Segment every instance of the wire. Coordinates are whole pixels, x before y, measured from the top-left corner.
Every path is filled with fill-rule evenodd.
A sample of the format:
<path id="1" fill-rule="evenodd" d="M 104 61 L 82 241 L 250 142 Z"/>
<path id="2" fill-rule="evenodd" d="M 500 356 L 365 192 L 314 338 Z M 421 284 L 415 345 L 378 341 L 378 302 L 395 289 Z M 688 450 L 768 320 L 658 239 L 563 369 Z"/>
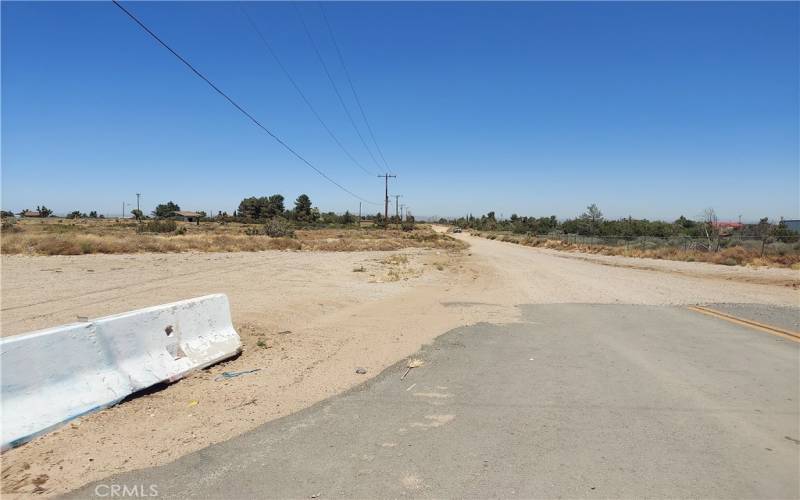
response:
<path id="1" fill-rule="evenodd" d="M 349 73 L 342 54 L 322 3 L 317 3 L 320 9 L 324 20 L 329 32 L 340 61 L 345 73 L 348 82 L 363 119 L 366 125 L 375 146 L 388 172 L 390 170 L 382 151 L 376 140 L 371 126 L 368 120 Z"/>
<path id="2" fill-rule="evenodd" d="M 363 171 L 369 175 L 374 175 L 374 173 L 365 168 L 345 147 L 322 118 L 291 75 L 286 68 L 271 45 L 256 24 L 241 2 L 237 2 L 239 8 L 248 21 L 251 26 L 286 77 L 301 97 L 312 113 L 334 141 L 345 154 Z"/>
<path id="3" fill-rule="evenodd" d="M 323 68 L 325 73 L 335 92 L 351 124 L 355 130 L 361 142 L 378 168 L 382 168 L 364 139 L 351 114 L 322 56 L 298 7 L 296 2 L 293 2 L 293 5 L 301 22 L 305 32 Z"/>
<path id="4" fill-rule="evenodd" d="M 118 0 L 112 0 L 112 2 L 161 45 L 169 51 L 194 73 L 228 101 L 232 105 L 293 155 L 304 163 L 328 181 L 352 196 L 364 202 L 376 205 L 381 205 L 365 199 L 346 188 L 331 178 L 321 170 L 315 166 L 262 124 L 252 115 L 238 104 L 185 59 L 160 38 L 132 13 L 120 4 Z"/>

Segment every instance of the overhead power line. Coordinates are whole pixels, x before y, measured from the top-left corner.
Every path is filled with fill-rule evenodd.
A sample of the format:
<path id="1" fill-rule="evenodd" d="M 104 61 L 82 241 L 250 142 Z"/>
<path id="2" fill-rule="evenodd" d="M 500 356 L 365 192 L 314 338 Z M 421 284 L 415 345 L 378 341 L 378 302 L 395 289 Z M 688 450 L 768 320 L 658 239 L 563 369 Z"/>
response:
<path id="1" fill-rule="evenodd" d="M 222 96 L 239 111 L 252 121 L 257 126 L 271 137 L 293 155 L 328 181 L 343 191 L 358 199 L 367 203 L 378 205 L 378 203 L 369 201 L 346 188 L 334 180 L 300 154 L 275 134 L 263 125 L 252 115 L 224 92 L 183 57 L 159 37 L 151 30 L 131 12 L 120 4 L 118 0 L 111 1 L 126 14 L 147 33 L 178 59 L 196 75 Z"/>
<path id="2" fill-rule="evenodd" d="M 250 25 L 256 33 L 267 50 L 271 55 L 283 73 L 319 122 L 333 140 L 354 164 L 367 174 L 372 175 L 375 173 L 365 168 L 348 150 L 325 122 L 302 90 L 288 71 L 267 39 L 258 27 L 254 19 L 250 15 L 242 3 L 238 3 L 239 8 L 248 21 Z"/>
<path id="3" fill-rule="evenodd" d="M 371 138 L 382 160 L 387 171 L 391 170 L 388 165 L 380 147 L 375 138 L 373 131 L 357 93 L 346 65 L 341 51 L 329 21 L 322 3 L 317 3 L 320 9 L 324 20 L 331 37 L 334 46 L 338 55 L 339 60 L 344 70 L 349 85 Z"/>
<path id="4" fill-rule="evenodd" d="M 295 1 L 293 4 L 305 32 L 312 46 L 337 97 L 357 135 L 370 156 L 378 168 L 384 169 L 377 160 L 372 151 L 364 139 L 344 100 L 314 39 Z"/>

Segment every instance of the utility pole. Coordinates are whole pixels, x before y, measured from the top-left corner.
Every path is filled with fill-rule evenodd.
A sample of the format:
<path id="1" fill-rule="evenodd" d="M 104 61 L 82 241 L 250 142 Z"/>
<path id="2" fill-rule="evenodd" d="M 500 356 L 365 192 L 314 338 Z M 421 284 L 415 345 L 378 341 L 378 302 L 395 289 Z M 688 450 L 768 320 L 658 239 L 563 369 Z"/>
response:
<path id="1" fill-rule="evenodd" d="M 401 222 L 403 219 L 403 211 L 405 206 L 404 204 L 400 204 L 400 212 Z"/>
<path id="2" fill-rule="evenodd" d="M 137 211 L 140 211 L 140 198 L 141 194 L 140 193 L 136 193 L 137 201 Z"/>
<path id="3" fill-rule="evenodd" d="M 388 188 L 388 178 L 395 178 L 398 176 L 386 173 L 382 175 L 378 175 L 379 178 L 383 177 L 385 180 L 385 209 L 384 214 L 385 220 L 388 229 L 388 205 L 389 201 Z"/>
<path id="4" fill-rule="evenodd" d="M 399 204 L 399 198 L 403 196 L 404 195 L 392 195 L 395 197 L 396 205 L 396 217 L 399 217 L 400 213 L 399 212 L 399 207 L 398 202 Z"/>
<path id="5" fill-rule="evenodd" d="M 359 202 L 359 223 L 362 219 L 362 202 Z"/>
<path id="6" fill-rule="evenodd" d="M 122 204 L 122 214 L 121 218 L 124 219 L 125 217 L 125 208 L 126 202 L 123 201 Z"/>

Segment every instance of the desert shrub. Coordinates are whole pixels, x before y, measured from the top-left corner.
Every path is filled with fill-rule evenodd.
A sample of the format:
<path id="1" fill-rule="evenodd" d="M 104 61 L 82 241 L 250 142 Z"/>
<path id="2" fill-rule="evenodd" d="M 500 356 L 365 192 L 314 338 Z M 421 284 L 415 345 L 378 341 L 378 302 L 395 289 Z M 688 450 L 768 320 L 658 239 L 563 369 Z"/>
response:
<path id="1" fill-rule="evenodd" d="M 289 221 L 283 218 L 277 217 L 268 220 L 263 227 L 263 234 L 275 238 L 287 237 L 291 238 L 295 237 L 294 229 Z"/>
<path id="2" fill-rule="evenodd" d="M 177 231 L 177 224 L 174 220 L 168 219 L 158 219 L 154 220 L 148 221 L 138 225 L 136 230 L 140 233 L 169 233 Z"/>
<path id="3" fill-rule="evenodd" d="M 21 228 L 17 227 L 16 220 L 12 218 L 3 218 L 0 226 L 0 230 L 5 233 L 21 232 Z"/>

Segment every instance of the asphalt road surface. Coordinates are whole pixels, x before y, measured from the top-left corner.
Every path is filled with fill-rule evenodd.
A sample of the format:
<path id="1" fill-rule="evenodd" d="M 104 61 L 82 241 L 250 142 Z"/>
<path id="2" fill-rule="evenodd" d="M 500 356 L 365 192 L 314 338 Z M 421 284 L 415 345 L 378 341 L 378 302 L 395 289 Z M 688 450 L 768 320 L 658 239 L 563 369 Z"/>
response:
<path id="1" fill-rule="evenodd" d="M 536 498 L 679 497 L 730 498 L 800 498 L 799 343 L 677 306 L 542 304 L 522 307 L 521 321 L 508 324 L 482 324 L 452 330 L 417 355 L 425 363 L 402 379 L 406 363 L 398 364 L 353 390 L 238 437 L 184 457 L 168 465 L 107 478 L 73 493 L 72 497 L 108 496 L 113 488 L 158 493 L 161 498 L 501 497 Z M 797 316 L 797 309 L 770 313 Z"/>

